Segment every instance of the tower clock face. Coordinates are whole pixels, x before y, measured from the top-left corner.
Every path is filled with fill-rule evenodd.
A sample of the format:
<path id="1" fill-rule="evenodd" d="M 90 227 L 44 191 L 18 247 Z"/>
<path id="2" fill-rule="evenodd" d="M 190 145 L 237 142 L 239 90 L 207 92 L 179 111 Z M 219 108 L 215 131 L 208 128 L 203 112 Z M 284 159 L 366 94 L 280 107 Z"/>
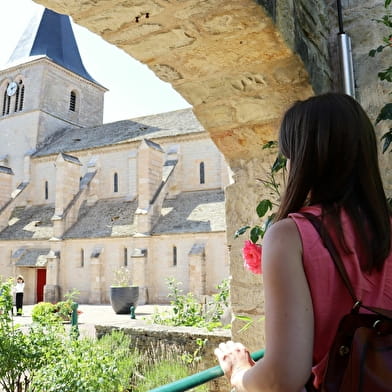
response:
<path id="1" fill-rule="evenodd" d="M 14 95 L 16 93 L 17 87 L 17 83 L 15 82 L 11 82 L 8 86 L 7 91 L 7 95 L 10 96 Z"/>

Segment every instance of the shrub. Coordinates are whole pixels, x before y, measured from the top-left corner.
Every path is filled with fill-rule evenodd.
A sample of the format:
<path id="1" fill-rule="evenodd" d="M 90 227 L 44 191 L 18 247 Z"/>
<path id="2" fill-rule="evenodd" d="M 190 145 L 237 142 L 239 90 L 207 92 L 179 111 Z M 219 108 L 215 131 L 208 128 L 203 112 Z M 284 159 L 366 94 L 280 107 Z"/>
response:
<path id="1" fill-rule="evenodd" d="M 55 312 L 56 308 L 54 304 L 46 302 L 40 302 L 33 307 L 32 312 L 32 320 L 39 323 L 44 324 L 50 322 L 52 322 L 59 321 L 59 317 L 57 316 Z"/>
<path id="2" fill-rule="evenodd" d="M 93 340 L 86 338 L 79 340 L 69 340 L 64 347 L 63 355 L 55 361 L 40 369 L 36 373 L 32 382 L 31 386 L 34 391 L 51 392 L 95 392 L 126 391 L 129 385 L 131 376 L 139 361 L 130 351 L 130 338 L 120 332 L 115 332 L 106 336 L 100 340 Z"/>
<path id="3" fill-rule="evenodd" d="M 206 328 L 210 330 L 217 328 L 223 327 L 220 319 L 223 314 L 225 309 L 228 305 L 229 289 L 228 280 L 224 280 L 221 284 L 217 286 L 218 293 L 213 295 L 212 300 L 207 305 L 206 313 L 203 308 L 203 304 L 199 303 L 192 293 L 188 293 L 185 295 L 180 287 L 182 283 L 177 281 L 173 278 L 168 278 L 167 281 L 169 292 L 168 297 L 172 306 L 172 311 L 160 312 L 155 310 L 152 316 L 152 322 L 156 324 L 179 326 L 188 326 Z"/>
<path id="4" fill-rule="evenodd" d="M 72 313 L 72 304 L 80 293 L 75 289 L 70 292 L 64 295 L 65 301 L 60 301 L 55 304 L 50 303 L 46 302 L 41 302 L 34 306 L 32 312 L 32 317 L 33 321 L 43 324 L 54 323 L 61 321 L 70 321 Z"/>

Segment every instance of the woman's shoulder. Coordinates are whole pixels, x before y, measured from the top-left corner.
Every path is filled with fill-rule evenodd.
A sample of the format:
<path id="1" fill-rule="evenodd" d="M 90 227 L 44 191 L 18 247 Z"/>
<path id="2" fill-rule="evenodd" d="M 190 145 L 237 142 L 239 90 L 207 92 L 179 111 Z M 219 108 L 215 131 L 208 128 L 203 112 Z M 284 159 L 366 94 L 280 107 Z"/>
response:
<path id="1" fill-rule="evenodd" d="M 282 251 L 291 248 L 292 251 L 294 247 L 299 250 L 302 248 L 300 236 L 296 223 L 290 218 L 285 218 L 274 223 L 267 231 L 264 238 L 263 242 L 264 246 L 275 246 Z"/>

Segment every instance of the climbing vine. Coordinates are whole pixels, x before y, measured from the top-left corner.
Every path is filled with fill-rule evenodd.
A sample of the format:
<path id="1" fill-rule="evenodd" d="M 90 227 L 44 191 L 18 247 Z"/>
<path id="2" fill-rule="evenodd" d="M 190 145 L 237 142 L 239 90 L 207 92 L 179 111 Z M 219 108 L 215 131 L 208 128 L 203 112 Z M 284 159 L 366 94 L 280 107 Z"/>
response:
<path id="1" fill-rule="evenodd" d="M 387 27 L 389 33 L 383 37 L 383 43 L 376 48 L 371 50 L 369 53 L 369 56 L 373 57 L 385 51 L 385 50 L 390 51 L 392 48 L 392 14 L 389 10 L 391 5 L 392 0 L 385 0 L 384 5 L 386 9 L 386 14 L 382 16 L 382 18 L 374 20 L 378 23 L 380 23 Z M 389 102 L 384 105 L 378 115 L 376 121 L 376 125 L 382 121 L 392 121 L 392 103 Z M 383 142 L 383 146 L 382 150 L 384 154 L 389 147 L 392 142 L 392 127 L 388 128 L 390 129 L 380 138 Z M 378 73 L 378 78 L 382 81 L 386 81 L 392 84 L 392 65 Z M 388 93 L 392 96 L 392 91 Z"/>

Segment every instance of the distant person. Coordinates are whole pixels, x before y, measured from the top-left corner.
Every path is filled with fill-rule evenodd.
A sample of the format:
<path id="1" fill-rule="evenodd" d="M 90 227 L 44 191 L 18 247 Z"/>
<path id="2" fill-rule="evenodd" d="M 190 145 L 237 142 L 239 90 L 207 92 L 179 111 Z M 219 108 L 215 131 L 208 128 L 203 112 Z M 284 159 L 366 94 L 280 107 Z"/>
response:
<path id="1" fill-rule="evenodd" d="M 23 275 L 18 275 L 16 284 L 14 288 L 16 299 L 15 301 L 16 305 L 16 315 L 20 317 L 23 313 L 23 303 L 24 289 L 25 285 Z"/>

